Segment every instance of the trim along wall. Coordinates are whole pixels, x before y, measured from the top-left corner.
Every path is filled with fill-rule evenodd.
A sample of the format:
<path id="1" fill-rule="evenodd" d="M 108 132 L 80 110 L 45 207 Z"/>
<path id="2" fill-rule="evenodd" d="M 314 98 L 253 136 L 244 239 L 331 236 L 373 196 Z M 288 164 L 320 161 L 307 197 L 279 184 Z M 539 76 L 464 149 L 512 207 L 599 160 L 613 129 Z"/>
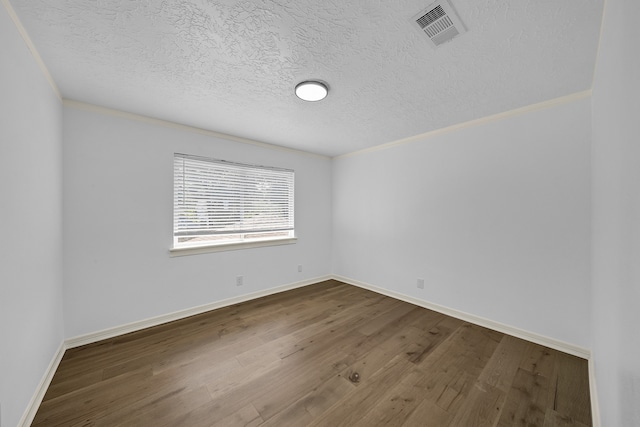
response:
<path id="1" fill-rule="evenodd" d="M 467 313 L 414 298 L 406 295 L 340 276 L 331 275 L 272 288 L 191 308 L 102 330 L 75 337 L 65 339 L 56 353 L 25 412 L 19 426 L 29 426 L 33 419 L 60 362 L 66 349 L 73 348 L 180 319 L 205 312 L 297 288 L 312 285 L 325 280 L 334 279 L 419 306 L 432 310 L 472 323 L 580 357 L 589 360 L 589 373 L 594 422 L 594 426 L 599 427 L 597 396 L 594 384 L 591 353 L 588 349 L 583 348 L 551 338 L 539 335 Z"/>

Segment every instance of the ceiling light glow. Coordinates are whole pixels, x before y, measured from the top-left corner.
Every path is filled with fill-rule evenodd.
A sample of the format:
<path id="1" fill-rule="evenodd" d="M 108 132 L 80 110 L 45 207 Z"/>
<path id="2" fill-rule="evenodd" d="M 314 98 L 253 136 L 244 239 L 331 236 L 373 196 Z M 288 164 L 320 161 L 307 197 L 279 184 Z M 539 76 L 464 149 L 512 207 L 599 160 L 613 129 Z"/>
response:
<path id="1" fill-rule="evenodd" d="M 318 81 L 305 81 L 298 84 L 295 88 L 295 92 L 298 97 L 303 100 L 308 101 L 319 101 L 323 99 L 327 96 L 328 92 L 328 87 L 325 83 Z"/>

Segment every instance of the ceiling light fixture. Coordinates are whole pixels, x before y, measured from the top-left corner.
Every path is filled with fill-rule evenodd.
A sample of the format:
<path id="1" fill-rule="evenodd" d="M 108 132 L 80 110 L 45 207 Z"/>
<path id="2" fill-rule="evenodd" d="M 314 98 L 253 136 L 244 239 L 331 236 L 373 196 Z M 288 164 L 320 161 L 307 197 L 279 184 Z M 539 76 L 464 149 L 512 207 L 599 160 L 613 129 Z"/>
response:
<path id="1" fill-rule="evenodd" d="M 307 101 L 319 101 L 323 99 L 327 96 L 328 92 L 328 87 L 325 83 L 318 81 L 304 81 L 295 86 L 295 91 L 296 95 L 301 99 Z"/>

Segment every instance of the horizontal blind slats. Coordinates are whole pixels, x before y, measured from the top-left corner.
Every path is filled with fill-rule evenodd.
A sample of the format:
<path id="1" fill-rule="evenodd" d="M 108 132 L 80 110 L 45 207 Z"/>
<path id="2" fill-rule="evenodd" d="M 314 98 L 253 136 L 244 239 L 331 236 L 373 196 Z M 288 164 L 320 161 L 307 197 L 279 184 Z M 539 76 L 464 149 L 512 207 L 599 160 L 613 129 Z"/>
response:
<path id="1" fill-rule="evenodd" d="M 239 164 L 211 159 L 175 154 L 174 159 L 174 236 L 185 236 L 292 231 L 294 227 L 294 171 L 288 170 Z"/>

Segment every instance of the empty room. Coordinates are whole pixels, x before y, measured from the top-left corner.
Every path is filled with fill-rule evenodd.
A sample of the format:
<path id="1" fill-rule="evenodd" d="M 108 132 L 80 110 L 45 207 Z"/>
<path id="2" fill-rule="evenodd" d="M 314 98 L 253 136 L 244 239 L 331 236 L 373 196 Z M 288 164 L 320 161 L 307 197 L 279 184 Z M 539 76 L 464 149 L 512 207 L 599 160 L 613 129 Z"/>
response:
<path id="1" fill-rule="evenodd" d="M 631 0 L 510 1 L 506 0 L 370 1 L 181 0 L 165 1 L 0 0 L 0 228 L 6 241 L 0 250 L 0 427 L 37 426 L 640 426 L 640 90 L 639 3 Z"/>

